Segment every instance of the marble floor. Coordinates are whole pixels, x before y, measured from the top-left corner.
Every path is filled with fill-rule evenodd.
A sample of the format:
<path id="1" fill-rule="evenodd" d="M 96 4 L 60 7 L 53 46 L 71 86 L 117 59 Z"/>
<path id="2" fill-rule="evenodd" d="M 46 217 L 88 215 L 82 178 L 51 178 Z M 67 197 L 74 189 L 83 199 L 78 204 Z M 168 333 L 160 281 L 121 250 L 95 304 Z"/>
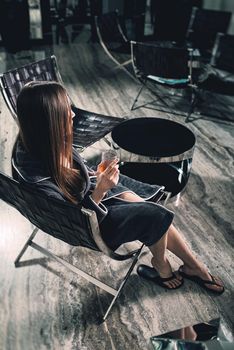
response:
<path id="1" fill-rule="evenodd" d="M 26 252 L 23 264 L 18 268 L 14 268 L 14 260 L 32 230 L 32 225 L 10 206 L 0 201 L 0 349 L 9 350 L 61 349 L 98 350 L 135 350 L 152 349 L 149 337 L 221 316 L 225 333 L 232 340 L 234 335 L 234 248 L 234 212 L 233 205 L 234 187 L 233 183 L 234 167 L 234 124 L 230 122 L 212 120 L 208 118 L 196 119 L 187 125 L 195 134 L 197 139 L 191 174 L 185 191 L 179 199 L 167 204 L 175 213 L 174 223 L 193 250 L 214 274 L 221 276 L 227 289 L 222 296 L 212 296 L 193 283 L 186 280 L 183 288 L 176 291 L 167 291 L 147 281 L 140 279 L 134 270 L 121 295 L 105 323 L 100 323 L 100 315 L 104 314 L 111 297 L 101 290 L 30 248 Z M 18 60 L 4 52 L 0 52 L 0 72 L 34 61 L 54 53 L 57 57 L 62 77 L 70 95 L 78 107 L 99 113 L 122 117 L 162 117 L 184 123 L 184 117 L 142 108 L 131 112 L 130 107 L 139 87 L 137 80 L 122 69 L 117 69 L 97 44 L 71 44 L 51 47 L 32 52 L 30 57 L 22 57 Z M 35 241 L 75 264 L 81 264 L 87 272 L 94 273 L 97 277 L 114 284 L 122 277 L 127 267 L 127 263 L 113 261 L 99 253 L 82 248 L 72 247 L 41 232 Z M 10 175 L 10 158 L 12 146 L 17 133 L 17 126 L 0 95 L 0 171 Z M 83 155 L 88 158 L 98 157 L 105 144 L 101 141 L 84 151 Z M 141 263 L 150 263 L 150 254 L 146 249 L 140 259 Z M 176 270 L 181 262 L 173 256 L 168 255 L 172 265 Z M 131 243 L 126 249 L 138 247 L 138 243 Z"/>

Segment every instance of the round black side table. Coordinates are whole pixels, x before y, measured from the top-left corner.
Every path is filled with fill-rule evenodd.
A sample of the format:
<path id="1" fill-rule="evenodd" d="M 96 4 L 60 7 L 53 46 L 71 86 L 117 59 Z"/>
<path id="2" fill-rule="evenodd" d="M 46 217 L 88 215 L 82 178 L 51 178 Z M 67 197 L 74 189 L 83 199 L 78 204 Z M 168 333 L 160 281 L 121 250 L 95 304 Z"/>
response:
<path id="1" fill-rule="evenodd" d="M 120 172 L 135 179 L 152 184 L 164 185 L 166 191 L 170 192 L 174 196 L 181 192 L 186 186 L 189 176 L 191 168 L 193 155 L 196 139 L 192 131 L 183 125 L 179 123 L 166 119 L 151 117 L 146 118 L 136 118 L 127 120 L 116 126 L 112 132 L 112 138 L 114 142 L 114 146 L 119 150 L 120 161 L 124 163 L 120 168 Z"/>

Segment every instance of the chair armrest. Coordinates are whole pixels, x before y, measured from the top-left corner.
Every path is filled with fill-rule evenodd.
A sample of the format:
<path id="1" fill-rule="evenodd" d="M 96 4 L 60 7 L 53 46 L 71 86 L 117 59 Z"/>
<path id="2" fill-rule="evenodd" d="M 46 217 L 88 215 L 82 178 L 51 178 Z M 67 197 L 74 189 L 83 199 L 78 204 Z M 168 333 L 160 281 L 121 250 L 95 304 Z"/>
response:
<path id="1" fill-rule="evenodd" d="M 83 214 L 87 217 L 90 228 L 91 233 L 96 244 L 99 249 L 105 254 L 111 258 L 115 260 L 122 261 L 131 258 L 141 251 L 143 247 L 142 245 L 141 248 L 132 251 L 126 254 L 120 254 L 113 251 L 109 248 L 103 240 L 101 236 L 99 225 L 95 211 L 88 209 L 82 207 L 81 210 Z"/>

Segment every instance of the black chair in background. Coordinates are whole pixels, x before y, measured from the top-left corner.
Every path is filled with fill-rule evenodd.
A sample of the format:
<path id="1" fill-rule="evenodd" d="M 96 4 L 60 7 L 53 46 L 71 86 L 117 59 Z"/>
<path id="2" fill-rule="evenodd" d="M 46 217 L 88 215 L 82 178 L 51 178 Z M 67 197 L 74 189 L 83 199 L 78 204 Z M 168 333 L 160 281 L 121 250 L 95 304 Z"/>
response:
<path id="1" fill-rule="evenodd" d="M 146 0 L 125 0 L 124 3 L 123 15 L 124 19 L 124 25 L 128 39 L 131 40 L 142 41 L 144 37 L 145 18 L 146 8 Z"/>
<path id="2" fill-rule="evenodd" d="M 0 87 L 5 101 L 12 115 L 17 123 L 16 104 L 16 100 L 20 91 L 25 84 L 30 81 L 57 81 L 63 84 L 55 56 L 51 56 L 51 57 L 35 62 L 26 65 L 4 73 L 0 75 Z M 114 127 L 124 120 L 124 118 L 120 118 L 102 115 L 77 108 L 72 102 L 72 108 L 76 115 L 73 122 L 73 146 L 82 150 L 99 140 L 112 131 Z"/>
<path id="3" fill-rule="evenodd" d="M 91 33 L 91 40 L 92 42 L 96 42 L 99 40 L 98 37 L 96 28 L 95 17 L 100 16 L 102 13 L 102 6 L 103 8 L 102 0 L 91 0 L 93 1 L 89 1 L 90 11 L 90 15 Z"/>
<path id="4" fill-rule="evenodd" d="M 170 3 L 167 3 L 170 7 L 162 7 L 162 10 L 166 11 L 163 13 L 167 16 L 170 16 L 170 20 L 171 18 L 173 23 L 174 21 L 173 14 L 172 10 L 168 11 L 169 8 L 171 9 L 171 5 L 173 8 L 175 4 L 176 5 L 176 9 L 179 9 L 181 4 L 186 6 L 202 8 L 203 6 L 203 0 L 191 0 L 175 1 L 171 0 Z M 160 21 L 159 14 L 158 9 L 166 3 L 165 1 L 159 0 L 150 0 L 150 9 L 151 23 L 154 27 L 155 25 L 156 18 Z M 178 15 L 183 15 L 180 10 L 179 10 L 180 14 Z M 159 26 L 159 21 L 157 24 L 158 28 Z M 163 19 L 165 19 L 167 23 L 168 22 L 166 19 L 167 17 Z M 176 11 L 178 14 L 178 10 Z M 166 28 L 167 32 L 168 28 Z M 178 20 L 177 23 L 178 25 Z"/>
<path id="5" fill-rule="evenodd" d="M 0 0 L 0 34 L 5 48 L 8 52 L 13 53 L 24 50 L 28 50 L 30 47 L 30 22 L 28 1 L 26 0 L 17 1 L 9 0 Z"/>
<path id="6" fill-rule="evenodd" d="M 151 7 L 151 15 L 154 29 L 153 36 L 146 37 L 147 41 L 151 40 L 164 41 L 173 41 L 180 45 L 182 45 L 185 41 L 187 31 L 190 20 L 193 5 L 194 1 L 188 0 L 153 0 Z"/>
<path id="7" fill-rule="evenodd" d="M 231 12 L 214 10 L 206 9 L 201 9 L 194 7 L 193 10 L 187 34 L 187 41 L 195 48 L 199 48 L 202 58 L 205 62 L 209 61 L 211 56 L 212 50 L 216 36 L 218 32 L 226 33 L 228 29 L 232 14 Z"/>
<path id="8" fill-rule="evenodd" d="M 193 110 L 194 106 L 194 96 L 192 82 L 192 54 L 193 50 L 185 48 L 178 48 L 171 46 L 167 43 L 156 44 L 133 42 L 132 40 L 132 62 L 135 74 L 141 84 L 140 90 L 137 94 L 131 107 L 132 110 L 142 107 L 146 107 L 176 114 L 181 112 L 176 111 L 176 107 L 167 102 L 177 95 L 167 94 L 164 93 L 184 90 L 188 90 L 189 96 L 189 104 L 187 112 L 186 110 L 187 122 Z M 145 102 L 136 106 L 137 102 L 144 88 L 148 88 L 156 97 L 153 101 Z M 159 106 L 158 102 L 162 103 Z"/>
<path id="9" fill-rule="evenodd" d="M 59 0 L 61 1 L 54 0 L 53 4 L 50 8 L 51 20 L 55 27 L 55 36 L 56 44 L 60 44 L 60 39 L 62 43 L 66 43 L 73 42 L 76 37 L 80 32 L 84 24 L 90 22 L 90 18 L 88 16 L 88 4 L 87 0 L 81 0 L 76 2 L 70 3 L 66 0 Z"/>
<path id="10" fill-rule="evenodd" d="M 233 121 L 234 105 L 234 35 L 230 35 L 221 33 L 218 33 L 216 37 L 211 59 L 209 65 L 205 65 L 196 83 L 197 87 L 196 90 L 197 108 L 200 113 L 210 116 L 216 116 L 222 119 Z M 218 94 L 215 98 L 213 94 Z"/>
<path id="11" fill-rule="evenodd" d="M 102 239 L 95 211 L 84 209 L 81 205 L 76 205 L 49 197 L 45 194 L 39 193 L 28 186 L 21 184 L 4 174 L 0 173 L 0 199 L 12 206 L 16 209 L 34 225 L 34 229 L 14 262 L 16 267 L 21 266 L 20 260 L 24 254 L 28 247 L 32 247 L 46 256 L 58 262 L 100 288 L 111 294 L 113 298 L 103 318 L 105 320 L 128 279 L 135 265 L 142 250 L 144 244 L 138 249 L 125 254 L 120 254 L 113 251 L 108 247 Z M 34 239 L 39 229 L 46 233 L 73 246 L 79 246 L 101 252 L 113 259 L 121 261 L 131 259 L 131 264 L 126 273 L 118 288 L 114 288 L 89 274 L 79 267 L 77 267 L 34 242 Z M 76 257 L 80 253 L 76 251 Z M 100 255 L 98 257 L 100 262 Z"/>
<path id="12" fill-rule="evenodd" d="M 124 29 L 121 25 L 120 18 L 117 11 L 113 11 L 108 13 L 97 16 L 95 18 L 96 29 L 100 44 L 108 56 L 114 61 L 117 66 L 123 66 L 127 65 L 131 63 L 130 55 L 131 53 L 130 42 L 124 33 Z M 122 53 L 125 55 L 121 57 Z M 126 59 L 126 56 L 130 58 Z"/>
<path id="13" fill-rule="evenodd" d="M 211 62 L 211 66 L 215 67 L 218 69 L 224 70 L 226 71 L 234 74 L 234 35 L 219 33 L 217 35 L 212 53 Z"/>

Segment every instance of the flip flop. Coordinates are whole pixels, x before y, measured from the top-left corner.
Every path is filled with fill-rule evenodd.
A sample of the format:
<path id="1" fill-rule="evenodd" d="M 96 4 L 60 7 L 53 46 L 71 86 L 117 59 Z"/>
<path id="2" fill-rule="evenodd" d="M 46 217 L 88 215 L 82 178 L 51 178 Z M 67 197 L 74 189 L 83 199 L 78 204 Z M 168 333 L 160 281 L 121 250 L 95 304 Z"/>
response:
<path id="1" fill-rule="evenodd" d="M 212 280 L 205 280 L 201 278 L 198 276 L 186 274 L 186 273 L 182 271 L 183 265 L 181 266 L 180 267 L 178 271 L 182 277 L 190 280 L 193 281 L 199 285 L 206 290 L 215 294 L 217 294 L 221 295 L 224 291 L 225 290 L 224 286 L 223 286 L 216 282 L 214 276 L 209 273 L 210 277 L 211 275 Z M 220 287 L 224 288 L 220 291 L 211 289 L 206 285 L 212 285 Z"/>
<path id="2" fill-rule="evenodd" d="M 178 277 L 173 273 L 172 274 L 170 277 L 166 278 L 162 278 L 153 267 L 148 266 L 143 264 L 140 264 L 137 268 L 137 272 L 139 276 L 152 281 L 158 285 L 169 290 L 174 290 L 180 288 L 183 284 L 183 280 L 179 281 L 181 282 L 181 284 L 175 287 L 171 287 L 171 288 L 164 283 L 170 281 Z"/>

